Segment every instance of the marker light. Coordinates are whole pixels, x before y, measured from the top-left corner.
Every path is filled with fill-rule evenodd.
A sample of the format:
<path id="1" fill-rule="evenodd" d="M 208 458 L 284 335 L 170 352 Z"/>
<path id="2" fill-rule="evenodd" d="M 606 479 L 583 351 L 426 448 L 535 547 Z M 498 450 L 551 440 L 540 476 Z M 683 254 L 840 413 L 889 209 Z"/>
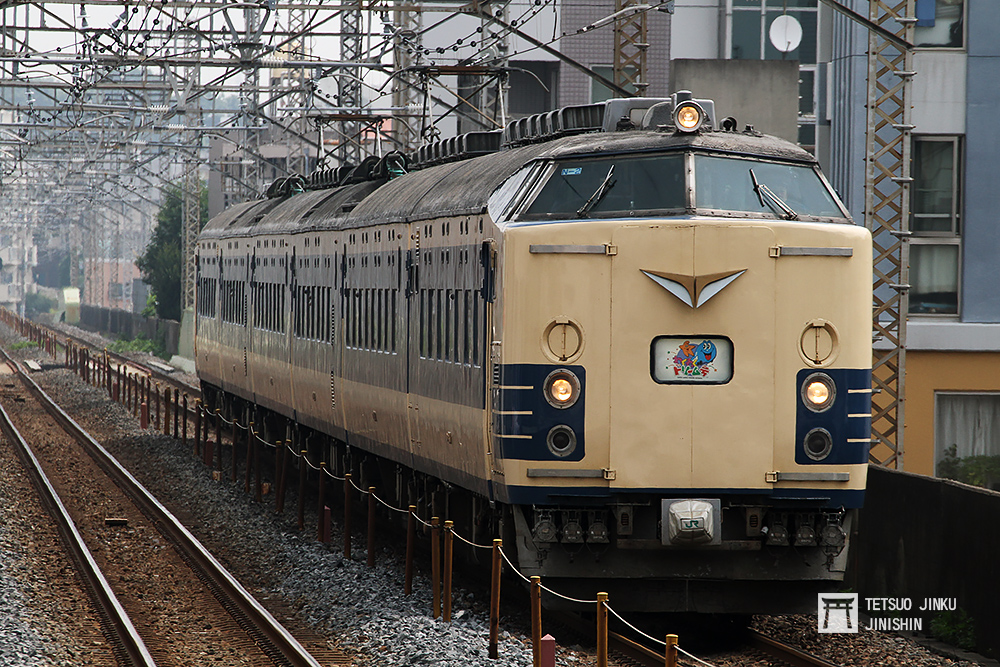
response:
<path id="1" fill-rule="evenodd" d="M 554 407 L 562 409 L 567 408 L 575 404 L 579 397 L 581 392 L 580 382 L 576 375 L 567 369 L 558 369 L 548 375 L 543 386 L 544 395 L 548 403 Z"/>
<path id="2" fill-rule="evenodd" d="M 815 373 L 808 376 L 802 385 L 801 394 L 804 405 L 813 412 L 823 412 L 829 409 L 835 400 L 836 390 L 833 380 L 826 373 Z"/>
<path id="3" fill-rule="evenodd" d="M 674 122 L 678 131 L 685 132 L 694 132 L 701 128 L 704 117 L 704 112 L 700 105 L 692 101 L 688 101 L 682 103 L 677 106 L 674 112 Z"/>

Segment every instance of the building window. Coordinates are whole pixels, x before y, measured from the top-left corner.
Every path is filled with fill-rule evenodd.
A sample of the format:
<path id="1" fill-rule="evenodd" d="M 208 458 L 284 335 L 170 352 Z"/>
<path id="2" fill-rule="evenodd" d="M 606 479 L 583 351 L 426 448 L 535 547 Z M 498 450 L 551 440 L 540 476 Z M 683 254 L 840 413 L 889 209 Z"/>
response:
<path id="1" fill-rule="evenodd" d="M 913 178 L 910 227 L 913 234 L 910 246 L 910 278 L 909 313 L 916 314 L 957 315 L 960 261 L 961 205 L 960 187 L 961 137 L 952 136 L 914 137 L 912 149 L 912 172 Z"/>
<path id="2" fill-rule="evenodd" d="M 1000 393 L 952 393 L 936 392 L 935 397 L 935 475 L 994 489 L 1000 488 Z"/>
<path id="3" fill-rule="evenodd" d="M 914 36 L 914 44 L 919 47 L 933 47 L 960 48 L 964 46 L 964 0 L 916 0 L 916 21 Z"/>
<path id="4" fill-rule="evenodd" d="M 616 97 L 615 92 L 598 80 L 591 78 L 591 103 L 598 103 Z M 614 82 L 615 78 L 614 66 L 610 65 L 594 65 L 590 68 L 596 73 L 608 80 Z M 636 76 L 636 67 L 626 67 L 626 74 L 630 79 Z M 627 83 L 621 87 L 633 94 L 638 92 L 632 83 Z"/>

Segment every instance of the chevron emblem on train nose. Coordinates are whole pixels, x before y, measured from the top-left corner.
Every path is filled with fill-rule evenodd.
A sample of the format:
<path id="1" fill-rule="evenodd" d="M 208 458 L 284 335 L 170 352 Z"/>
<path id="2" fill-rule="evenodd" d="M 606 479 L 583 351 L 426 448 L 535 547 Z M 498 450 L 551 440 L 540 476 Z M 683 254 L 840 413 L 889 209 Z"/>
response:
<path id="1" fill-rule="evenodd" d="M 743 269 L 726 272 L 693 276 L 689 275 L 651 271 L 640 269 L 643 274 L 655 282 L 688 306 L 695 308 L 700 307 L 745 273 L 747 269 Z"/>

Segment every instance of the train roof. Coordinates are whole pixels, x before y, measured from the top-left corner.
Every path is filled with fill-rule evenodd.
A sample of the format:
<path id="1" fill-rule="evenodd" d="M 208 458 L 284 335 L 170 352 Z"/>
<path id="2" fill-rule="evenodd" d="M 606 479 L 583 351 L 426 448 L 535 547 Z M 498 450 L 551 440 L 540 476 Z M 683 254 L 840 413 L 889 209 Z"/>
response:
<path id="1" fill-rule="evenodd" d="M 410 172 L 390 180 L 385 178 L 240 204 L 230 208 L 209 221 L 201 235 L 206 238 L 256 235 L 262 233 L 293 233 L 320 230 L 338 230 L 387 223 L 400 223 L 442 216 L 478 215 L 484 213 L 491 193 L 519 169 L 531 161 L 640 152 L 656 152 L 692 149 L 814 164 L 815 157 L 789 141 L 751 131 L 713 131 L 685 134 L 659 130 L 631 130 L 614 132 L 593 132 L 522 145 L 468 159 L 444 163 Z"/>

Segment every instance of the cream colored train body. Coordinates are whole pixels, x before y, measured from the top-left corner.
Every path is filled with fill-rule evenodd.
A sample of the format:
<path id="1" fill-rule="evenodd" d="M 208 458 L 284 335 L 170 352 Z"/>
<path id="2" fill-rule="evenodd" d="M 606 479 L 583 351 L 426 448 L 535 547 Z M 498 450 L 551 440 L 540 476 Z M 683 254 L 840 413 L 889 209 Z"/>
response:
<path id="1" fill-rule="evenodd" d="M 254 405 L 256 420 L 280 440 L 292 425 L 316 451 L 342 468 L 368 457 L 379 463 L 366 473 L 403 504 L 420 499 L 429 479 L 464 491 L 478 510 L 456 528 L 486 540 L 482 515 L 502 518 L 508 548 L 525 575 L 542 575 L 549 586 L 577 598 L 607 590 L 619 609 L 725 611 L 786 610 L 808 604 L 843 578 L 853 520 L 862 505 L 870 430 L 871 240 L 867 230 L 853 224 L 810 155 L 788 143 L 751 132 L 713 131 L 709 124 L 688 133 L 647 122 L 683 106 L 679 101 L 641 100 L 582 108 L 606 130 L 573 135 L 572 118 L 562 120 L 563 136 L 539 143 L 508 129 L 506 149 L 426 167 L 392 178 L 385 160 L 354 182 L 239 205 L 210 221 L 199 241 L 197 363 L 208 400 L 228 411 Z M 623 109 L 626 118 L 654 128 L 612 131 Z"/>

